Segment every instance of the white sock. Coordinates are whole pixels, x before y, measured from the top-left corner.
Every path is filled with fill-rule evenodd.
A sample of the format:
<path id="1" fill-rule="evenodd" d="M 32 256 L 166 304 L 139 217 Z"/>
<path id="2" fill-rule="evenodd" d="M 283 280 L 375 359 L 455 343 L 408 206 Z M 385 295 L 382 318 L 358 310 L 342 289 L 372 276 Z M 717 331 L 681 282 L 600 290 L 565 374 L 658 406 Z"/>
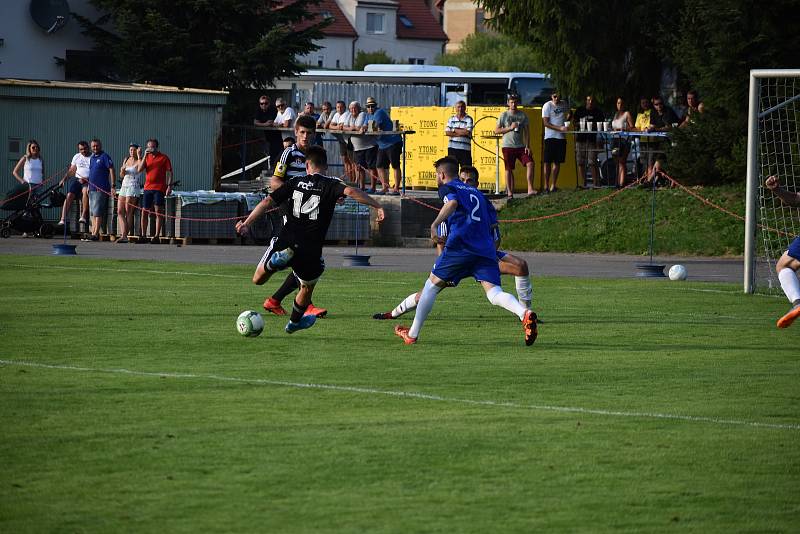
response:
<path id="1" fill-rule="evenodd" d="M 417 338 L 424 322 L 432 309 L 438 294 L 442 289 L 429 280 L 427 280 L 421 293 L 419 301 L 417 305 L 415 317 L 409 332 L 409 336 L 413 338 Z"/>
<path id="2" fill-rule="evenodd" d="M 518 316 L 521 322 L 524 318 L 526 309 L 513 295 L 502 291 L 501 286 L 495 286 L 486 292 L 487 299 L 494 305 L 499 306 Z"/>
<path id="3" fill-rule="evenodd" d="M 800 281 L 795 271 L 787 267 L 783 269 L 777 274 L 782 288 L 785 294 L 791 303 L 793 303 L 800 299 Z"/>
<path id="4" fill-rule="evenodd" d="M 407 297 L 396 307 L 391 311 L 391 317 L 396 318 L 408 312 L 409 311 L 414 310 L 417 306 L 417 301 L 416 299 L 417 293 L 413 293 Z"/>
<path id="5" fill-rule="evenodd" d="M 529 276 L 515 276 L 515 283 L 518 299 L 526 308 L 530 309 L 533 293 L 532 285 Z"/>

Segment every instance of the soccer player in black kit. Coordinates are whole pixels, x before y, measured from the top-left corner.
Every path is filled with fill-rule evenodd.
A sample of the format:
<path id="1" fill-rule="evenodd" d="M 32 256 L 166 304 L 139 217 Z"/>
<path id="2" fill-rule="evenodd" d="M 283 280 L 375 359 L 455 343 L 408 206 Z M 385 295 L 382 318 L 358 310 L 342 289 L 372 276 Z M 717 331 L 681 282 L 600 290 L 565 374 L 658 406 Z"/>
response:
<path id="1" fill-rule="evenodd" d="M 259 203 L 246 219 L 235 224 L 238 234 L 245 234 L 248 225 L 262 216 L 270 207 L 288 202 L 287 220 L 280 232 L 272 241 L 259 262 L 253 277 L 254 283 L 260 285 L 265 283 L 274 273 L 290 266 L 300 286 L 292 308 L 290 319 L 285 328 L 287 333 L 312 327 L 316 320 L 316 315 L 304 315 L 310 303 L 314 288 L 324 270 L 322 251 L 324 240 L 333 215 L 337 200 L 343 196 L 349 197 L 362 204 L 377 208 L 377 221 L 381 222 L 386 217 L 380 204 L 357 188 L 346 186 L 340 179 L 323 175 L 327 168 L 327 154 L 321 146 L 310 146 L 306 152 L 305 162 L 307 175 L 293 177 L 276 188 L 263 200 Z"/>

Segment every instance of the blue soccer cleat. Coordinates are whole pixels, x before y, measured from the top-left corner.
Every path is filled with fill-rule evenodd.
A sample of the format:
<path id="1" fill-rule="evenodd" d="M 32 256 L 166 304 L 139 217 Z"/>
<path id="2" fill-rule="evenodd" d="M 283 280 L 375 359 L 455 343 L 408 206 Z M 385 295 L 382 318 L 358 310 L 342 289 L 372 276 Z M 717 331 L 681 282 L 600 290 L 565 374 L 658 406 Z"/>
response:
<path id="1" fill-rule="evenodd" d="M 289 335 L 297 331 L 310 328 L 314 325 L 317 319 L 316 315 L 304 315 L 298 322 L 294 322 L 290 321 L 286 324 L 285 330 Z"/>
<path id="2" fill-rule="evenodd" d="M 286 249 L 279 251 L 273 253 L 268 261 L 270 269 L 274 271 L 280 270 L 286 268 L 288 264 L 291 260 L 296 252 L 291 248 L 286 248 Z"/>

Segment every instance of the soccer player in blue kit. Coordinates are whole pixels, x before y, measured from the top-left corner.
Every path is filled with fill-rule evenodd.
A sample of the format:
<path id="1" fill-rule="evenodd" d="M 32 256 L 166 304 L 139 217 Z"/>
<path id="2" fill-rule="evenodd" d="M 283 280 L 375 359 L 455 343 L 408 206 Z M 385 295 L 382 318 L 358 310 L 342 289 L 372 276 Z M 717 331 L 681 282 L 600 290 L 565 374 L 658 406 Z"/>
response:
<path id="1" fill-rule="evenodd" d="M 448 220 L 449 234 L 443 252 L 437 259 L 433 269 L 421 293 L 414 320 L 410 328 L 402 325 L 395 326 L 395 334 L 402 338 L 407 345 L 416 343 L 423 324 L 432 309 L 439 292 L 447 286 L 455 286 L 464 278 L 472 276 L 481 284 L 489 301 L 494 305 L 500 306 L 514 314 L 522 321 L 526 345 L 532 345 L 537 337 L 536 313 L 526 308 L 512 295 L 503 291 L 500 285 L 500 276 L 492 227 L 496 222 L 496 216 L 481 192 L 457 179 L 458 163 L 454 158 L 446 157 L 434 162 L 440 196 L 444 202 L 443 207 L 431 225 L 431 237 L 434 242 L 438 242 L 437 228 L 441 222 Z"/>
<path id="2" fill-rule="evenodd" d="M 790 243 L 787 251 L 783 254 L 776 264 L 776 270 L 782 289 L 792 305 L 791 309 L 777 321 L 778 328 L 788 328 L 796 319 L 800 318 L 800 281 L 798 281 L 798 272 L 800 272 L 800 235 Z M 778 176 L 768 176 L 764 185 L 785 203 L 792 206 L 800 206 L 800 193 L 788 191 L 782 188 Z"/>

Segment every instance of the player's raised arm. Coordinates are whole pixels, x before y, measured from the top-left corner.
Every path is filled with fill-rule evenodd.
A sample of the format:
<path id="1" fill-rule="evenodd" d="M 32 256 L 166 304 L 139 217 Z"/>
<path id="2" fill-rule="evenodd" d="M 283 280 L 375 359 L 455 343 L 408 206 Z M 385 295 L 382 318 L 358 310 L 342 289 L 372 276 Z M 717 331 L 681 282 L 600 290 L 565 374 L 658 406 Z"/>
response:
<path id="1" fill-rule="evenodd" d="M 385 213 L 382 205 L 360 190 L 360 189 L 347 186 L 344 190 L 344 194 L 348 197 L 362 204 L 371 206 L 377 210 L 377 215 L 376 222 L 382 222 L 385 218 Z"/>
<path id="2" fill-rule="evenodd" d="M 800 206 L 800 193 L 795 193 L 787 191 L 781 187 L 780 180 L 776 175 L 771 175 L 765 181 L 765 186 L 783 201 L 787 204 L 794 206 Z"/>
<path id="3" fill-rule="evenodd" d="M 235 226 L 237 234 L 241 235 L 245 235 L 246 229 L 252 222 L 260 218 L 274 203 L 274 202 L 271 196 L 267 196 L 266 198 L 259 202 L 249 215 L 244 221 L 238 221 Z"/>

